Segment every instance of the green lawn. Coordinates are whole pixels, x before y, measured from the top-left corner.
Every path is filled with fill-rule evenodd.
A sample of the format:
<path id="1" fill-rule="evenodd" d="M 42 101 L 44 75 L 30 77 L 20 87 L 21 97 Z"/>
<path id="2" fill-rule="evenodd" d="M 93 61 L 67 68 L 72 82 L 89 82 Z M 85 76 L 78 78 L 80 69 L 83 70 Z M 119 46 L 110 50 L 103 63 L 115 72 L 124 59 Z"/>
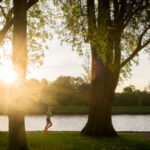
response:
<path id="1" fill-rule="evenodd" d="M 131 107 L 125 106 L 127 107 L 123 106 L 125 107 L 117 106 L 119 107 L 113 107 L 112 111 L 114 115 L 115 114 L 150 114 L 150 106 L 146 107 L 147 106 L 143 107 L 145 106 L 129 106 Z M 53 112 L 57 114 L 87 114 L 89 110 L 90 109 L 86 106 L 58 106 L 53 108 Z"/>
<path id="2" fill-rule="evenodd" d="M 120 107 L 113 107 L 112 112 L 115 114 L 150 114 L 150 106 L 131 106 L 127 107 L 129 106 L 123 106 L 125 107 L 118 106 Z"/>
<path id="3" fill-rule="evenodd" d="M 116 108 L 116 106 L 112 108 L 112 113 L 115 114 L 150 114 L 150 106 L 117 106 Z M 84 114 L 88 114 L 89 108 L 88 106 L 53 106 L 53 114 L 79 114 L 80 115 Z M 45 114 L 47 110 L 48 109 L 46 109 L 39 107 L 34 107 L 34 108 L 27 110 L 26 113 L 28 115 L 38 115 Z M 0 111 L 1 116 L 3 114 L 7 114 L 5 111 L 5 113 Z"/>
<path id="4" fill-rule="evenodd" d="M 49 132 L 45 134 L 41 132 L 29 132 L 28 131 L 27 136 L 28 143 L 30 150 L 150 150 L 150 140 L 139 136 L 131 135 L 122 135 L 121 134 L 119 138 L 99 138 L 87 137 L 81 136 L 79 132 Z M 0 132 L 0 150 L 5 150 L 8 146 L 8 132 Z"/>

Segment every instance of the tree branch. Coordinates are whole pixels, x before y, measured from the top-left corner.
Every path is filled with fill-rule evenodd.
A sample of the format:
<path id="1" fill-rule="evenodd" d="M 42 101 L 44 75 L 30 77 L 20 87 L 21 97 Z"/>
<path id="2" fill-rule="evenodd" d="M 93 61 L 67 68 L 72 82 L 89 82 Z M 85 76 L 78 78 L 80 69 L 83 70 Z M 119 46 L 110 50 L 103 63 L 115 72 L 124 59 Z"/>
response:
<path id="1" fill-rule="evenodd" d="M 7 21 L 6 19 L 6 23 L 2 30 L 0 32 L 0 44 L 2 44 L 2 42 L 6 35 L 10 27 L 12 26 L 13 22 L 13 18 L 10 19 L 9 17 Z M 39 1 L 37 0 L 30 0 L 27 5 L 27 10 L 37 2 Z M 0 1 L 1 2 L 3 0 Z M 13 9 L 13 8 L 12 7 L 12 9 Z"/>
<path id="2" fill-rule="evenodd" d="M 0 32 L 0 44 L 2 44 L 3 39 L 4 39 L 6 34 L 11 26 L 12 26 L 13 22 L 13 19 L 11 19 L 3 28 Z"/>
<path id="3" fill-rule="evenodd" d="M 120 4 L 121 2 L 120 11 L 119 20 L 123 20 L 127 7 L 127 1 L 125 0 L 121 0 Z"/>
<path id="4" fill-rule="evenodd" d="M 142 48 L 139 48 L 137 49 L 125 60 L 121 63 L 120 68 L 124 67 L 128 62 L 134 58 L 141 49 Z"/>
<path id="5" fill-rule="evenodd" d="M 107 25 L 107 26 L 110 25 L 111 20 L 110 17 L 110 4 L 108 0 L 104 1 L 100 0 L 98 0 L 98 27 L 101 31 L 101 27 Z"/>
<path id="6" fill-rule="evenodd" d="M 144 9 L 148 8 L 150 6 L 150 4 L 148 3 L 146 5 L 143 6 L 142 4 L 144 3 L 141 3 L 141 5 L 139 4 L 140 6 L 136 8 L 134 11 L 132 11 L 133 7 L 135 3 L 132 3 L 129 13 L 125 16 L 125 18 L 123 22 L 125 22 L 123 26 L 123 29 L 127 26 L 131 19 L 132 19 L 133 16 L 136 15 L 140 11 L 144 10 Z M 142 6 L 141 6 L 142 5 Z"/>
<path id="7" fill-rule="evenodd" d="M 117 19 L 118 21 L 119 8 L 119 4 L 117 0 L 113 0 L 114 10 L 114 21 L 115 23 Z"/>
<path id="8" fill-rule="evenodd" d="M 5 17 L 6 20 L 7 18 L 7 16 L 2 6 L 0 4 L 0 8 L 4 17 Z"/>
<path id="9" fill-rule="evenodd" d="M 150 39 L 146 41 L 141 47 L 141 49 L 145 48 L 150 42 Z"/>
<path id="10" fill-rule="evenodd" d="M 125 21 L 127 19 L 132 12 L 134 5 L 135 3 L 136 5 L 136 0 L 133 0 L 133 1 L 129 7 L 130 7 L 129 10 L 129 11 L 125 17 Z"/>
<path id="11" fill-rule="evenodd" d="M 138 44 L 136 48 L 130 56 L 125 60 L 121 63 L 120 68 L 122 68 L 124 66 L 137 55 L 139 51 L 140 51 L 147 46 L 150 42 L 150 38 L 142 45 L 141 45 L 143 37 L 145 34 L 150 28 L 150 26 L 146 28 L 145 29 L 141 34 L 139 38 Z"/>
<path id="12" fill-rule="evenodd" d="M 87 39 L 90 40 L 91 40 L 96 28 L 96 20 L 95 11 L 95 7 L 94 0 L 87 0 L 87 13 L 88 19 L 87 17 L 88 21 L 88 35 Z"/>
<path id="13" fill-rule="evenodd" d="M 37 0 L 30 0 L 27 5 L 27 10 L 36 3 L 39 1 Z"/>

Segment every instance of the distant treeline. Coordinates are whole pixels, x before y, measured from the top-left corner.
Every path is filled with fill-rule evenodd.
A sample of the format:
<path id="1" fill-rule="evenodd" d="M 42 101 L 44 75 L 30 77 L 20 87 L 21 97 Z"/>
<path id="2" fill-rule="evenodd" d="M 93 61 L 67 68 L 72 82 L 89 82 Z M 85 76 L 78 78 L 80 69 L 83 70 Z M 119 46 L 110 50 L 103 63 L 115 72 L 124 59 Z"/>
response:
<path id="1" fill-rule="evenodd" d="M 48 105 L 55 106 L 88 106 L 89 104 L 89 98 L 90 84 L 84 82 L 84 81 L 81 77 L 61 76 L 54 81 L 55 82 L 49 83 L 46 79 L 42 79 L 41 82 L 35 79 L 31 79 L 27 81 L 26 85 L 22 90 L 24 93 L 24 97 L 22 93 L 22 98 L 25 97 L 24 99 L 28 101 L 28 104 L 29 108 L 27 109 L 35 108 L 40 106 L 41 108 L 46 109 Z M 132 85 L 133 86 L 126 87 L 124 88 L 122 93 L 116 93 L 115 99 L 113 105 L 116 106 L 150 106 L 150 94 L 149 92 L 145 90 L 145 91 L 136 90 L 134 86 Z M 7 104 L 9 98 L 9 103 L 11 103 L 11 99 L 12 97 L 8 91 L 8 85 L 5 85 L 1 80 L 0 85 L 0 93 L 1 91 L 0 100 L 0 110 L 4 109 L 5 108 Z"/>

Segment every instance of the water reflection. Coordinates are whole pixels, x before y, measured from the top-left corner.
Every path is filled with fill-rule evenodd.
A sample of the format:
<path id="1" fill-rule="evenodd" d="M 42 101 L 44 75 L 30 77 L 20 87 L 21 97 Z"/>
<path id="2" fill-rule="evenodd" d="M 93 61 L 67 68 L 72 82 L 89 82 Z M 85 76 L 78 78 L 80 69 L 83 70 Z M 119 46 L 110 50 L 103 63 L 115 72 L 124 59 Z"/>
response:
<path id="1" fill-rule="evenodd" d="M 149 127 L 150 121 L 150 115 L 113 115 L 112 119 L 113 123 L 114 126 L 117 131 L 150 131 L 150 125 Z M 52 117 L 52 121 L 53 125 L 49 130 L 54 131 L 80 131 L 84 126 L 87 120 L 87 115 L 57 115 Z M 25 118 L 26 130 L 29 131 L 42 131 L 44 128 L 46 121 L 45 116 L 26 116 Z M 0 116 L 0 131 L 8 131 L 8 117 L 6 116 Z"/>

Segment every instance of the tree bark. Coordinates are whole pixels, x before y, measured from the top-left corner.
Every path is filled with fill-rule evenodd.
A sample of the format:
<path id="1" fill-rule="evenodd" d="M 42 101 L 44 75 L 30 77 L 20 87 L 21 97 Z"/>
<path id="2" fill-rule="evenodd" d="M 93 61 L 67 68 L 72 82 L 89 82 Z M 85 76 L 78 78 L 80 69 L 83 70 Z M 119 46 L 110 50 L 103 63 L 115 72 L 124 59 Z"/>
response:
<path id="1" fill-rule="evenodd" d="M 22 111 L 20 111 L 12 110 L 9 115 L 9 146 L 8 150 L 28 150 L 27 145 L 25 131 L 24 119 L 24 115 Z"/>
<path id="2" fill-rule="evenodd" d="M 114 73 L 109 69 L 107 65 L 104 64 L 102 60 L 98 57 L 97 52 L 95 47 L 91 47 L 92 53 L 92 77 L 91 82 L 90 101 L 90 109 L 86 126 L 83 128 L 82 133 L 82 134 L 91 136 L 106 137 L 117 137 L 117 134 L 114 128 L 113 127 L 111 117 L 112 104 L 114 97 L 115 93 L 115 89 L 117 85 L 118 81 L 118 73 Z"/>
<path id="3" fill-rule="evenodd" d="M 28 149 L 26 139 L 25 128 L 23 107 L 23 100 L 22 93 L 20 93 L 22 89 L 21 88 L 24 83 L 25 83 L 26 77 L 27 56 L 27 47 L 26 42 L 27 44 L 26 37 L 26 14 L 27 0 L 13 0 L 14 6 L 14 20 L 13 41 L 13 60 L 14 68 L 17 74 L 17 80 L 18 88 L 17 86 L 16 90 L 14 86 L 12 93 L 14 90 L 14 98 L 12 97 L 10 97 L 12 102 L 12 104 L 9 111 L 9 150 L 26 150 Z"/>

